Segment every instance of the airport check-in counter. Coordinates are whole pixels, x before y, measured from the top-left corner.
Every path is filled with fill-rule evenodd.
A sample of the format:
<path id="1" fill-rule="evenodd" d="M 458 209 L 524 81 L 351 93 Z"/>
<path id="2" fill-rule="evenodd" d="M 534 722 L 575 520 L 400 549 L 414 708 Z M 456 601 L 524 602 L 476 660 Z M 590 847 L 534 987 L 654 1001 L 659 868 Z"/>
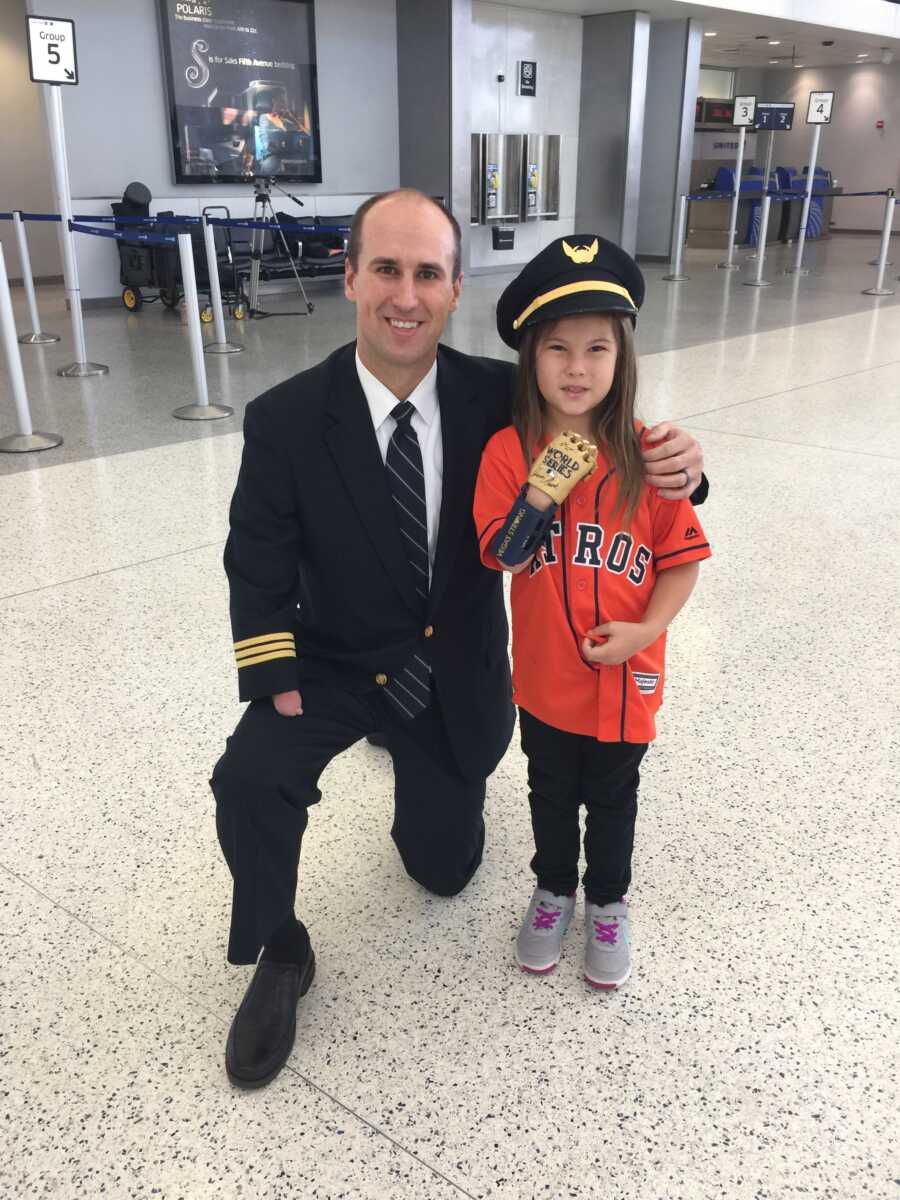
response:
<path id="1" fill-rule="evenodd" d="M 686 244 L 692 248 L 727 248 L 731 200 L 690 201 Z M 755 245 L 761 211 L 762 185 L 762 168 L 751 167 L 745 169 L 741 184 L 737 222 L 736 245 Z M 796 241 L 802 217 L 803 195 L 799 195 L 793 200 L 772 199 L 767 243 Z M 828 237 L 834 198 L 816 193 L 834 190 L 831 173 L 817 166 L 807 232 L 807 240 Z M 704 191 L 730 193 L 734 187 L 734 168 L 698 161 L 693 164 L 691 194 Z M 806 169 L 800 174 L 792 168 L 778 168 L 770 174 L 769 191 L 805 192 L 807 176 Z"/>
<path id="2" fill-rule="evenodd" d="M 723 249 L 727 248 L 731 205 L 731 199 L 693 201 L 689 202 L 687 244 L 691 247 Z M 762 177 L 745 175 L 741 183 L 741 197 L 738 204 L 736 243 L 740 245 L 747 243 L 750 236 L 755 204 L 762 191 Z M 692 185 L 692 194 L 707 190 L 712 192 L 730 193 L 734 190 L 735 168 L 707 164 L 713 167 Z M 695 162 L 693 176 L 696 180 L 703 163 Z"/>
<path id="3" fill-rule="evenodd" d="M 826 191 L 841 191 L 834 187 L 831 172 L 816 166 L 806 236 L 807 240 L 828 238 L 832 218 L 834 197 L 816 194 Z M 799 235 L 804 199 L 802 195 L 785 202 L 780 231 L 780 241 L 795 242 Z M 805 192 L 808 178 L 808 168 L 804 167 L 802 173 L 793 168 L 777 168 L 777 173 L 780 188 L 784 191 Z"/>

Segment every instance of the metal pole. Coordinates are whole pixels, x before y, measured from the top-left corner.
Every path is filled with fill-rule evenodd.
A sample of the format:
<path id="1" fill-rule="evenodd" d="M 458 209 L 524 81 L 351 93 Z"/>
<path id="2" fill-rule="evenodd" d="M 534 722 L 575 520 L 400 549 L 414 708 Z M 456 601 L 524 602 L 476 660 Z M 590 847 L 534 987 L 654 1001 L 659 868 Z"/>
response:
<path id="1" fill-rule="evenodd" d="M 688 195 L 682 195 L 679 200 L 678 216 L 669 274 L 662 277 L 666 281 L 687 281 L 690 277 L 683 273 L 683 250 L 686 237 L 686 230 L 688 206 Z"/>
<path id="2" fill-rule="evenodd" d="M 773 286 L 770 282 L 762 279 L 766 248 L 766 243 L 771 204 L 771 196 L 767 194 L 762 197 L 762 205 L 755 279 L 751 281 L 746 281 L 744 285 L 759 288 Z"/>
<path id="3" fill-rule="evenodd" d="M 891 194 L 886 198 L 884 222 L 882 232 L 881 245 L 875 286 L 869 289 L 865 289 L 862 294 L 877 296 L 894 295 L 894 289 L 887 289 L 883 286 L 893 219 L 896 198 Z"/>
<path id="4" fill-rule="evenodd" d="M 59 336 L 41 331 L 39 314 L 37 308 L 30 257 L 21 211 L 13 211 L 13 218 L 23 282 L 29 308 L 31 323 L 31 332 L 19 336 L 18 341 L 22 344 L 45 344 L 59 342 Z"/>
<path id="5" fill-rule="evenodd" d="M 204 213 L 202 220 L 211 298 L 215 327 L 216 341 L 206 345 L 205 354 L 231 354 L 243 351 L 243 347 L 227 341 L 224 322 L 221 291 L 218 269 L 218 262 L 213 229 Z"/>
<path id="6" fill-rule="evenodd" d="M 0 243 L 0 326 L 17 418 L 19 434 L 0 438 L 0 452 L 18 453 L 48 449 L 60 445 L 63 439 L 59 435 L 34 432 L 29 410 L 20 350 L 15 331 L 15 322 L 3 249 Z"/>
<path id="7" fill-rule="evenodd" d="M 775 131 L 773 128 L 769 134 L 769 139 L 767 151 L 767 155 L 764 173 L 764 192 L 769 191 L 769 180 L 770 176 L 774 149 Z"/>
<path id="8" fill-rule="evenodd" d="M 173 413 L 176 418 L 187 420 L 213 420 L 233 415 L 231 407 L 209 404 L 202 336 L 199 314 L 199 304 L 194 267 L 191 237 L 189 233 L 178 233 L 178 243 L 184 298 L 188 327 L 194 380 L 197 398 L 195 403 L 177 408 Z"/>
<path id="9" fill-rule="evenodd" d="M 110 369 L 105 365 L 88 361 L 85 344 L 79 284 L 73 234 L 69 227 L 72 215 L 61 97 L 61 85 L 45 85 L 44 90 L 50 137 L 50 145 L 58 207 L 61 217 L 59 236 L 63 260 L 67 300 L 69 305 L 76 362 L 58 370 L 57 374 L 64 377 L 75 378 L 107 374 Z"/>
<path id="10" fill-rule="evenodd" d="M 808 169 L 807 186 L 803 206 L 794 267 L 785 270 L 785 274 L 807 275 L 809 270 L 802 268 L 802 260 L 805 244 L 808 218 L 811 202 L 822 125 L 815 125 Z"/>
<path id="11" fill-rule="evenodd" d="M 734 193 L 731 208 L 727 256 L 725 261 L 717 264 L 717 269 L 732 270 L 740 270 L 739 265 L 733 262 L 739 201 L 740 197 L 740 188 L 743 165 L 746 135 L 746 126 L 741 126 L 739 135 L 738 152 L 735 173 Z"/>
<path id="12" fill-rule="evenodd" d="M 769 190 L 769 182 L 771 170 L 771 165 L 773 157 L 775 132 L 773 128 L 769 134 L 766 161 L 763 178 L 762 193 L 764 196 Z M 758 257 L 758 251 L 754 251 L 747 255 L 747 261 L 754 260 Z"/>

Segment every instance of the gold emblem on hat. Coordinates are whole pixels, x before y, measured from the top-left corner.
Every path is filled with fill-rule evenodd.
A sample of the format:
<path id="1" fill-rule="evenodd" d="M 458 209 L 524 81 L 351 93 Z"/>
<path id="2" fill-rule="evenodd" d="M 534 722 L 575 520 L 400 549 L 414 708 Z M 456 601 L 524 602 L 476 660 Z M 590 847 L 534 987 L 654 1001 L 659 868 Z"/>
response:
<path id="1" fill-rule="evenodd" d="M 570 246 L 566 240 L 563 240 L 562 247 L 567 256 L 576 264 L 584 264 L 591 263 L 596 256 L 599 250 L 599 243 L 596 237 L 590 246 L 582 246 L 574 247 Z"/>

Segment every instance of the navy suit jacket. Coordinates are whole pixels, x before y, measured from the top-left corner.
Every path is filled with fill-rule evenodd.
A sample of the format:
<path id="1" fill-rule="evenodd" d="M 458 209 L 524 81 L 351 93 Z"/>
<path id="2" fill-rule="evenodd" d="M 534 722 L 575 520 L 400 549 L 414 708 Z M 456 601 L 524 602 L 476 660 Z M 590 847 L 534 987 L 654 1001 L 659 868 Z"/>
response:
<path id="1" fill-rule="evenodd" d="M 514 726 L 501 575 L 481 565 L 472 511 L 473 494 L 483 447 L 495 431 L 509 424 L 513 365 L 439 347 L 437 378 L 444 460 L 440 522 L 426 619 L 423 623 L 368 407 L 355 367 L 355 343 L 338 349 L 323 362 L 264 393 L 248 405 L 244 422 L 245 448 L 230 513 L 231 528 L 225 552 L 241 699 L 250 700 L 297 688 L 312 679 L 358 691 L 377 691 L 382 681 L 400 671 L 423 641 L 425 624 L 434 630 L 427 643 L 440 710 L 454 757 L 465 778 L 484 778 L 494 769 L 507 747 Z"/>

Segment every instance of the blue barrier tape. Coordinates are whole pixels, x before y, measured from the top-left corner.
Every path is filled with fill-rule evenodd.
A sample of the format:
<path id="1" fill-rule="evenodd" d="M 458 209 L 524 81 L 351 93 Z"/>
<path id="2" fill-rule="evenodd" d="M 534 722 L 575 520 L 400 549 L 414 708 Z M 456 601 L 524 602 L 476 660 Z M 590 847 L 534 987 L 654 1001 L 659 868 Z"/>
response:
<path id="1" fill-rule="evenodd" d="M 759 199 L 766 194 L 773 199 L 790 200 L 805 198 L 807 191 L 776 191 L 764 192 L 753 189 L 742 189 L 739 195 L 741 199 Z M 814 187 L 811 194 L 815 198 L 831 197 L 838 198 L 889 196 L 894 194 L 893 188 L 881 191 L 849 193 L 843 192 L 818 190 Z M 720 200 L 728 200 L 733 199 L 735 193 L 713 192 L 703 192 L 688 195 L 687 199 L 691 201 Z"/>
<path id="2" fill-rule="evenodd" d="M 33 221 L 60 222 L 62 219 L 59 214 L 46 214 L 22 212 L 20 214 L 22 220 Z"/>
<path id="3" fill-rule="evenodd" d="M 322 225 L 293 223 L 281 224 L 234 218 L 207 218 L 209 224 L 215 226 L 271 230 L 281 230 L 285 232 L 311 234 L 350 234 L 350 225 Z M 76 222 L 88 222 L 124 225 L 183 225 L 194 226 L 202 224 L 203 217 L 181 215 L 171 216 L 139 217 L 77 214 L 72 218 Z M 63 218 L 58 214 L 44 214 L 21 212 L 22 220 L 58 222 Z M 1 220 L 13 220 L 13 213 L 0 213 Z M 718 193 L 715 197 L 704 193 L 703 198 L 719 198 Z"/>
<path id="4" fill-rule="evenodd" d="M 230 219 L 208 218 L 209 225 L 214 225 L 241 228 L 269 230 L 277 230 L 312 234 L 331 233 L 349 234 L 351 226 L 332 226 L 288 223 L 282 224 L 235 218 Z"/>
<path id="5" fill-rule="evenodd" d="M 139 244 L 177 246 L 177 237 L 173 235 L 120 231 L 94 228 L 72 221 L 69 225 L 69 229 L 74 232 L 78 232 L 119 241 L 138 242 Z"/>
<path id="6" fill-rule="evenodd" d="M 79 222 L 86 222 L 123 225 L 150 225 L 157 224 L 176 225 L 180 224 L 193 226 L 202 224 L 202 218 L 195 216 L 150 216 L 146 217 L 134 216 L 118 216 L 75 214 L 72 219 Z"/>

